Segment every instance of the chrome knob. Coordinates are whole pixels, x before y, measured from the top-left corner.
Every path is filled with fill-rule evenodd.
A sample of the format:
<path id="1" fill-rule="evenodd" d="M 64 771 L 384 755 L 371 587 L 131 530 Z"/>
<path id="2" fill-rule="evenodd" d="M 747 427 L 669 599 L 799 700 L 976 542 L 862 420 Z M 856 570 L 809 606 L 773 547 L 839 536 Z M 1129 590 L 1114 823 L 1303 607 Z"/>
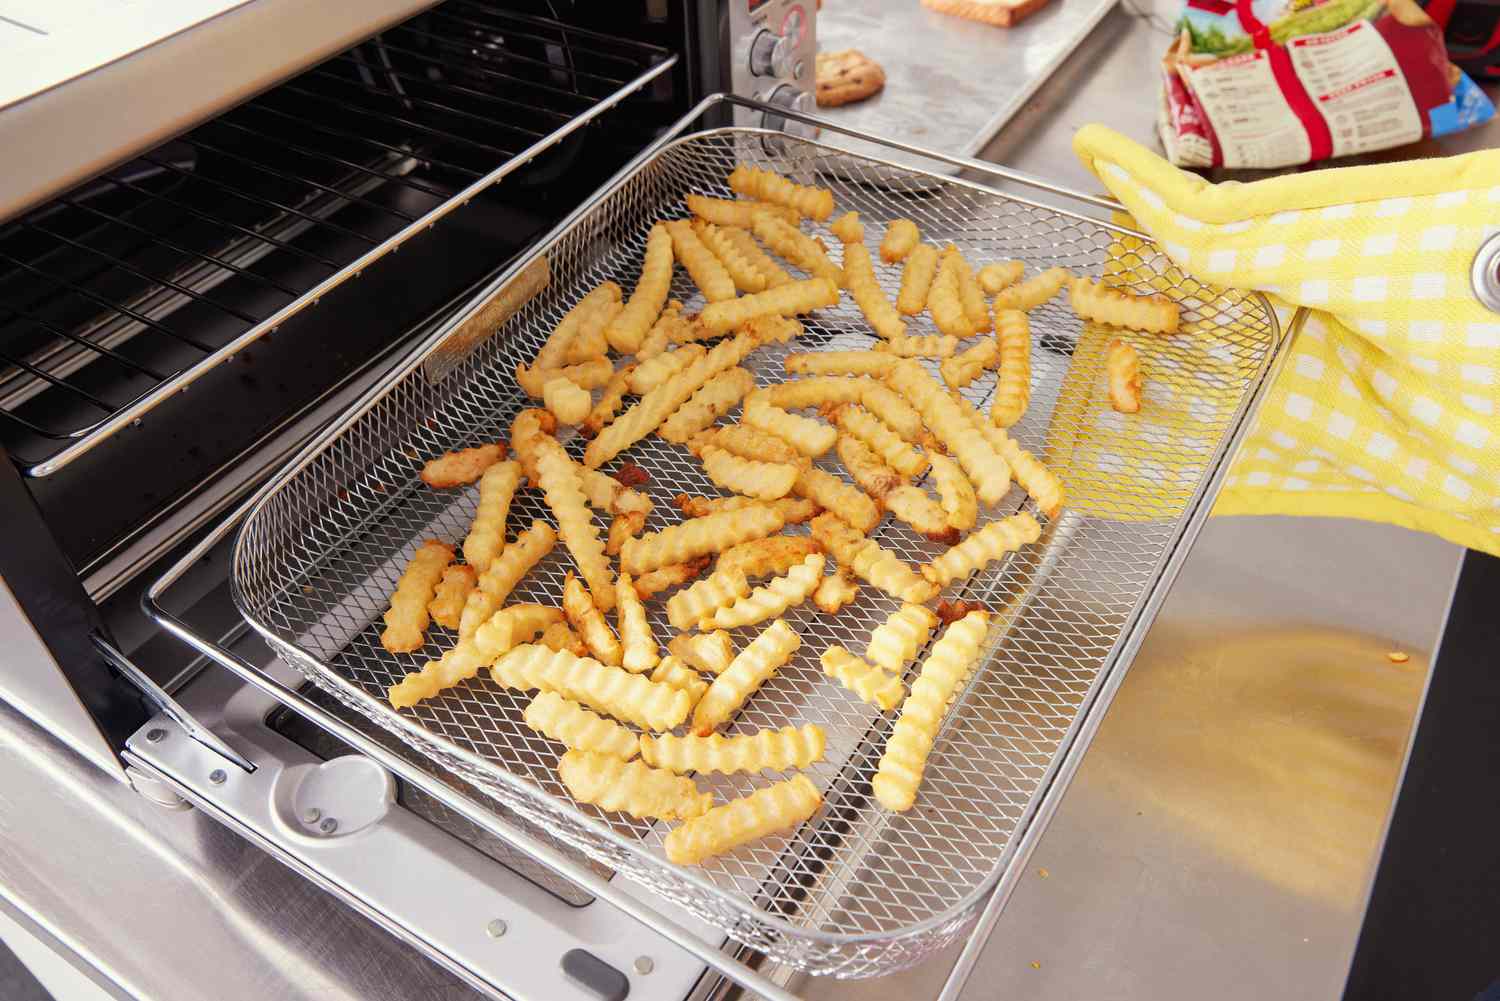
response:
<path id="1" fill-rule="evenodd" d="M 813 94 L 790 85 L 782 85 L 768 96 L 767 103 L 778 107 L 809 114 L 816 110 L 816 100 Z M 814 126 L 768 112 L 763 115 L 763 127 L 787 132 L 788 134 L 802 138 L 816 138 L 819 130 Z"/>
<path id="2" fill-rule="evenodd" d="M 752 75 L 786 77 L 791 75 L 795 46 L 792 39 L 775 34 L 767 30 L 761 30 L 752 41 L 749 54 L 749 68 Z"/>

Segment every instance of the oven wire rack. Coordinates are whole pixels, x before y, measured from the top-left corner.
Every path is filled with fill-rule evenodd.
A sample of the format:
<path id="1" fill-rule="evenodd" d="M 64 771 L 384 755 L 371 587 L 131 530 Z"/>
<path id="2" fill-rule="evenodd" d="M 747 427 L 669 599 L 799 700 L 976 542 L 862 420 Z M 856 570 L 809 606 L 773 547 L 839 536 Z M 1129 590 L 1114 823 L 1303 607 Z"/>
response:
<path id="1" fill-rule="evenodd" d="M 559 226 L 535 253 L 547 259 L 551 281 L 457 367 L 437 377 L 422 362 L 443 348 L 442 333 L 431 339 L 217 533 L 219 539 L 243 516 L 232 569 L 235 598 L 247 621 L 302 674 L 349 709 L 404 740 L 441 772 L 452 773 L 582 852 L 767 957 L 810 974 L 850 978 L 880 975 L 921 961 L 963 935 L 1017 859 L 1034 817 L 1061 789 L 1120 676 L 1121 653 L 1134 648 L 1204 516 L 1226 461 L 1265 385 L 1282 336 L 1270 304 L 1257 295 L 1199 286 L 1139 233 L 973 182 L 926 173 L 763 130 L 736 128 L 665 137 Z M 828 732 L 828 755 L 808 772 L 824 793 L 825 807 L 801 828 L 689 869 L 668 863 L 660 847 L 666 825 L 623 819 L 571 801 L 555 776 L 560 749 L 519 722 L 526 700 L 482 678 L 401 714 L 384 702 L 385 688 L 454 641 L 435 626 L 423 651 L 397 658 L 379 647 L 379 618 L 407 556 L 426 537 L 461 540 L 473 514 L 475 491 L 432 492 L 415 475 L 425 457 L 502 436 L 525 399 L 510 373 L 532 356 L 565 310 L 604 279 L 632 288 L 651 221 L 681 214 L 684 193 L 728 194 L 724 178 L 739 161 L 833 188 L 839 211 L 859 210 L 872 246 L 892 218 L 913 218 L 928 241 L 957 244 L 973 262 L 1018 258 L 1169 295 L 1183 305 L 1184 332 L 1172 338 L 1141 337 L 1148 407 L 1128 420 L 1110 409 L 1104 390 L 1103 344 L 1116 333 L 1082 326 L 1061 297 L 1033 312 L 1033 400 L 1014 436 L 1064 477 L 1071 501 L 1040 541 L 950 593 L 997 610 L 986 656 L 945 719 L 913 811 L 897 816 L 875 805 L 868 784 L 893 721 L 825 679 L 816 659 L 833 642 L 856 650 L 896 604 L 865 585 L 857 602 L 833 617 L 804 606 L 785 616 L 804 641 L 796 657 L 749 701 L 728 732 L 815 721 Z M 874 337 L 848 297 L 817 314 L 792 344 L 759 350 L 746 361 L 761 383 L 779 381 L 785 352 L 867 347 Z M 620 457 L 647 470 L 655 506 L 647 530 L 678 520 L 672 493 L 716 493 L 687 451 L 650 437 Z M 160 594 L 205 551 L 212 538 L 187 555 L 146 597 L 148 613 L 189 643 L 371 754 L 336 718 L 194 634 L 161 607 Z M 514 599 L 556 603 L 567 560 L 561 546 L 523 582 Z M 887 520 L 878 530 L 879 542 L 916 566 L 943 549 Z M 787 994 L 713 948 L 678 940 L 730 977 L 772 998 Z M 769 776 L 698 777 L 723 801 L 767 784 Z M 533 852 L 616 904 L 624 895 L 534 843 Z M 512 506 L 511 529 L 551 515 L 534 491 L 523 491 Z M 1110 204 L 979 163 L 964 165 L 1102 208 Z M 441 798 L 455 794 L 392 755 L 376 759 Z M 482 805 L 464 800 L 461 812 L 514 842 Z M 672 292 L 694 309 L 702 298 L 679 271 Z M 988 518 L 1032 507 L 1017 487 Z M 994 386 L 989 374 L 963 391 L 980 408 Z M 669 636 L 662 601 L 649 606 L 658 639 Z M 899 265 L 878 271 L 887 296 L 899 286 Z M 680 129 L 716 102 L 745 103 L 717 94 L 683 119 Z M 734 630 L 741 647 L 758 630 Z"/>

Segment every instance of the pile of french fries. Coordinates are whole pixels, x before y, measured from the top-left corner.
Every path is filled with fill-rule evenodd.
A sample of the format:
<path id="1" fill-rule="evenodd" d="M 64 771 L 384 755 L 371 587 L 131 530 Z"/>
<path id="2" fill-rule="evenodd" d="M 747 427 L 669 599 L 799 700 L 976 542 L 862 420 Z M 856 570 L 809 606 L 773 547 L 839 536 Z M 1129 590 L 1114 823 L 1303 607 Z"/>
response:
<path id="1" fill-rule="evenodd" d="M 818 654 L 829 681 L 883 712 L 900 712 L 872 780 L 875 799 L 893 812 L 912 808 L 942 718 L 980 658 L 991 614 L 984 608 L 938 601 L 945 588 L 1039 540 L 1043 525 L 1027 510 L 980 522 L 1018 483 L 1045 518 L 1056 519 L 1065 501 L 1062 482 L 1006 432 L 1025 415 L 1031 391 L 1029 313 L 1069 285 L 1072 307 L 1086 321 L 1157 333 L 1177 332 L 1177 305 L 1161 297 L 1136 297 L 1051 267 L 1030 277 L 1018 260 L 970 264 L 955 247 L 927 244 L 911 219 L 887 225 L 875 261 L 857 213 L 845 213 L 826 228 L 842 248 L 839 261 L 802 224 L 831 219 L 833 193 L 742 164 L 727 179 L 738 200 L 688 195 L 687 216 L 651 226 L 638 281 L 627 300 L 614 282 L 592 289 L 563 317 L 529 365 L 517 366 L 517 384 L 538 403 L 516 415 L 508 439 L 433 458 L 420 475 L 435 490 L 479 484 L 474 522 L 459 546 L 429 539 L 413 555 L 390 600 L 381 641 L 392 654 L 420 650 L 431 621 L 457 633 L 457 643 L 388 690 L 392 706 L 407 708 L 487 672 L 496 684 L 534 695 L 523 714 L 525 725 L 564 746 L 558 776 L 577 802 L 678 824 L 663 842 L 669 860 L 689 865 L 806 821 L 821 807 L 820 790 L 802 773 L 723 805 L 696 786 L 692 774 L 803 770 L 824 757 L 825 735 L 816 723 L 726 737 L 719 732 L 798 650 L 802 638 L 781 616 L 810 600 L 822 614 L 836 615 L 868 585 L 902 603 L 857 652 L 833 645 Z M 600 470 L 652 434 L 692 452 L 723 496 L 674 496 L 686 520 L 646 532 L 652 504 L 642 471 L 626 460 L 612 477 Z M 847 289 L 876 338 L 869 350 L 789 353 L 784 383 L 760 387 L 743 362 L 755 349 L 796 339 L 801 316 L 836 305 Z M 572 561 L 557 606 L 507 602 L 515 587 L 561 541 Z M 1141 408 L 1140 360 L 1131 344 L 1116 339 L 1107 350 L 1108 392 L 1115 409 L 1132 414 Z M 871 537 L 886 515 L 949 547 L 926 566 L 912 567 Z M 540 490 L 557 524 L 507 525 L 511 501 L 520 488 Z M 683 265 L 706 303 L 695 316 L 669 297 L 675 264 Z M 958 391 L 988 371 L 998 372 L 988 415 L 977 410 Z M 676 636 L 654 636 L 645 604 L 660 599 Z M 590 439 L 580 464 L 557 436 L 567 426 Z M 902 268 L 897 301 L 886 299 L 876 266 Z M 727 630 L 752 626 L 762 630 L 739 651 Z M 908 691 L 901 676 L 938 632 Z M 847 480 L 814 463 L 831 451 L 848 474 Z M 908 331 L 926 313 L 935 332 Z M 787 526 L 804 524 L 811 534 L 783 534 Z"/>

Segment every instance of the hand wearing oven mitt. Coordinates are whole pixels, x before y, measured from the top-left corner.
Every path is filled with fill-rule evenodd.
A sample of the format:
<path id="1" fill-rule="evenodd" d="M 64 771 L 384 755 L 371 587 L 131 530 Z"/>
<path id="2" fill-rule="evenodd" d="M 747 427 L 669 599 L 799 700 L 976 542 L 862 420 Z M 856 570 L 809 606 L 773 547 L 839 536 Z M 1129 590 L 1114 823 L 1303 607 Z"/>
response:
<path id="1" fill-rule="evenodd" d="M 1263 291 L 1280 307 L 1306 306 L 1313 310 L 1230 468 L 1215 514 L 1298 514 L 1357 517 L 1430 532 L 1465 546 L 1500 555 L 1500 316 L 1475 297 L 1469 273 L 1482 242 L 1500 232 L 1500 149 L 1454 157 L 1299 173 L 1251 183 L 1210 183 L 1176 167 L 1106 127 L 1088 125 L 1075 135 L 1075 151 L 1177 265 L 1193 278 L 1210 285 Z"/>

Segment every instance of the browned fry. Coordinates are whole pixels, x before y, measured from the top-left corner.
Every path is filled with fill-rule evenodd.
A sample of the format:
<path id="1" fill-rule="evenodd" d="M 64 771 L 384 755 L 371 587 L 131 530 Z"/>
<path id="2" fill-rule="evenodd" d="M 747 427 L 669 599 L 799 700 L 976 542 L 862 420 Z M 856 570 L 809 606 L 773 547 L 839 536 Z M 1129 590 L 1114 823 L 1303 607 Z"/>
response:
<path id="1" fill-rule="evenodd" d="M 986 611 L 984 604 L 965 600 L 949 601 L 946 597 L 938 600 L 932 608 L 943 624 L 950 624 L 963 618 L 972 611 Z"/>
<path id="2" fill-rule="evenodd" d="M 900 474 L 891 468 L 862 441 L 850 433 L 841 431 L 838 435 L 836 450 L 838 457 L 859 487 L 877 500 L 884 497 L 904 481 Z"/>
<path id="3" fill-rule="evenodd" d="M 645 514 L 641 512 L 627 512 L 615 516 L 611 524 L 606 545 L 606 554 L 612 556 L 617 555 L 626 540 L 639 534 L 644 526 L 646 518 Z"/>
<path id="4" fill-rule="evenodd" d="M 587 314 L 579 325 L 577 335 L 569 345 L 564 360 L 566 364 L 575 364 L 608 355 L 609 343 L 605 334 L 605 329 L 623 309 L 624 304 L 615 299 L 606 299 L 598 304 Z"/>
<path id="5" fill-rule="evenodd" d="M 742 457 L 774 462 L 799 463 L 803 461 L 803 456 L 792 444 L 777 436 L 742 423 L 722 426 L 709 432 L 715 445 Z"/>
<path id="6" fill-rule="evenodd" d="M 589 437 L 593 437 L 616 416 L 623 405 L 625 395 L 629 392 L 630 379 L 636 368 L 634 363 L 618 369 L 605 386 L 601 397 L 594 405 L 580 427 L 580 432 Z"/>
<path id="7" fill-rule="evenodd" d="M 589 650 L 582 640 L 572 629 L 567 622 L 556 622 L 546 628 L 536 642 L 555 651 L 565 651 L 580 657 L 588 656 Z"/>
<path id="8" fill-rule="evenodd" d="M 633 488 L 642 486 L 651 482 L 651 476 L 645 469 L 636 463 L 627 461 L 621 464 L 617 470 L 612 474 L 614 479 L 627 488 Z"/>
<path id="9" fill-rule="evenodd" d="M 803 470 L 794 488 L 795 493 L 816 503 L 826 511 L 836 511 L 847 521 L 863 533 L 870 533 L 880 521 L 881 513 L 878 505 L 873 499 L 858 488 L 818 467 L 811 467 Z"/>
<path id="10" fill-rule="evenodd" d="M 613 366 L 607 358 L 597 358 L 587 362 L 554 369 L 542 369 L 518 364 L 516 368 L 516 379 L 519 386 L 532 398 L 540 400 L 543 396 L 546 383 L 558 377 L 563 377 L 583 389 L 590 390 L 606 385 L 614 374 Z"/>
<path id="11" fill-rule="evenodd" d="M 675 498 L 675 505 L 688 517 L 700 517 L 720 511 L 741 508 L 753 503 L 764 503 L 753 498 L 738 496 L 712 498 L 679 494 Z M 770 502 L 784 517 L 787 524 L 798 524 L 807 522 L 821 510 L 816 504 L 807 499 L 786 497 Z"/>
<path id="12" fill-rule="evenodd" d="M 826 614 L 836 614 L 846 605 L 857 599 L 859 586 L 852 571 L 848 567 L 839 566 L 832 575 L 825 577 L 814 593 L 812 600 L 819 610 Z"/>
<path id="13" fill-rule="evenodd" d="M 451 564 L 445 571 L 428 606 L 428 611 L 432 620 L 443 627 L 454 630 L 459 628 L 463 608 L 469 594 L 476 586 L 478 575 L 473 567 L 461 564 Z"/>
<path id="14" fill-rule="evenodd" d="M 427 486 L 440 489 L 455 487 L 475 482 L 491 466 L 506 458 L 507 446 L 504 441 L 449 452 L 426 462 L 421 470 L 420 477 Z"/>
<path id="15" fill-rule="evenodd" d="M 703 557 L 692 561 L 662 567 L 634 578 L 633 582 L 638 595 L 643 600 L 670 588 L 679 586 L 697 578 L 711 562 L 711 557 Z"/>
<path id="16" fill-rule="evenodd" d="M 551 437 L 557 428 L 557 420 L 543 408 L 526 408 L 517 413 L 512 425 L 511 443 L 516 456 L 529 483 L 534 486 L 539 484 L 536 461 L 541 440 L 545 437 Z"/>
<path id="17" fill-rule="evenodd" d="M 715 573 L 738 571 L 748 577 L 781 575 L 802 562 L 807 556 L 821 551 L 819 544 L 809 536 L 774 536 L 735 545 L 721 554 L 715 566 Z"/>

